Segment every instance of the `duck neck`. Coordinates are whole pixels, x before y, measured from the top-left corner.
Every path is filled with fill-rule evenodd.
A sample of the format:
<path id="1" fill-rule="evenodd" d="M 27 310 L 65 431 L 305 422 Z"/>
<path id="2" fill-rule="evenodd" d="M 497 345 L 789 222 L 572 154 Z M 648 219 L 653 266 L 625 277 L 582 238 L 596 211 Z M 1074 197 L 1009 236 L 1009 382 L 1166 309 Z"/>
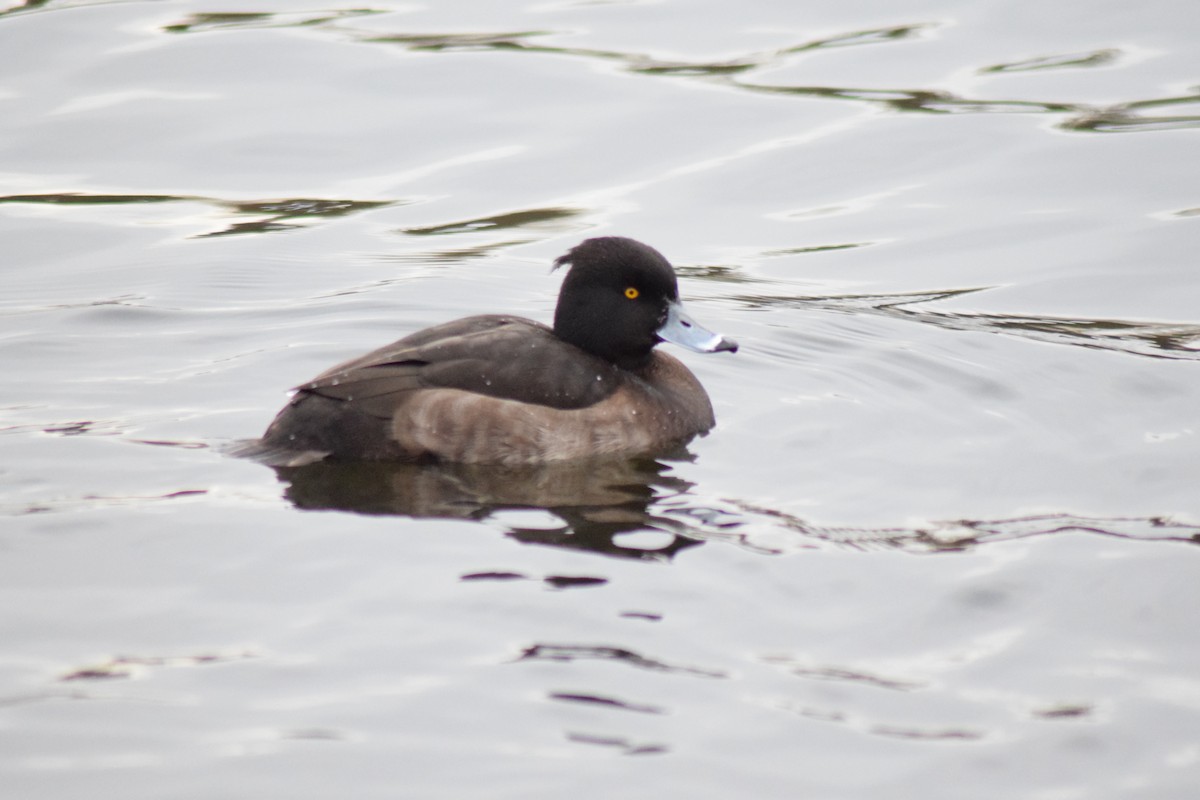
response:
<path id="1" fill-rule="evenodd" d="M 624 370 L 638 370 L 649 364 L 655 342 L 633 342 L 616 334 L 611 327 L 611 322 L 600 318 L 581 309 L 579 314 L 560 304 L 555 314 L 553 330 L 557 337 L 593 355 L 610 362 Z"/>

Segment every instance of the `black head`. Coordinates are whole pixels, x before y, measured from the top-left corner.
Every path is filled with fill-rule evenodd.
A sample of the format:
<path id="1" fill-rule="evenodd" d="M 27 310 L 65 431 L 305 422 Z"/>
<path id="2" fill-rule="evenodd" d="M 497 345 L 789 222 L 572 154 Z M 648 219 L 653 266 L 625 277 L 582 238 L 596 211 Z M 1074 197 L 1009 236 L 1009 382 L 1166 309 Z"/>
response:
<path id="1" fill-rule="evenodd" d="M 625 369 L 634 369 L 647 363 L 654 346 L 665 338 L 660 334 L 669 320 L 677 324 L 681 315 L 687 326 L 714 338 L 712 346 L 698 347 L 692 342 L 679 342 L 694 349 L 715 350 L 736 350 L 736 345 L 698 327 L 680 311 L 676 277 L 672 266 L 657 250 L 631 239 L 620 237 L 600 237 L 586 240 L 555 261 L 555 266 L 571 265 L 562 285 L 554 318 L 554 332 L 560 338 Z"/>

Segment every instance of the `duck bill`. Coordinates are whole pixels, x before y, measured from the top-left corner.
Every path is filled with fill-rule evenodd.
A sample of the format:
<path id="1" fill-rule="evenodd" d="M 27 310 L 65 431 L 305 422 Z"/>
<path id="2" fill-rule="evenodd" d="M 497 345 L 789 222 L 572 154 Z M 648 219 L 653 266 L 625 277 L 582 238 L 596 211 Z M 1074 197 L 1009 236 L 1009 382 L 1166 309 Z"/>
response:
<path id="1" fill-rule="evenodd" d="M 667 318 L 657 331 L 658 337 L 662 340 L 699 352 L 708 353 L 726 351 L 736 353 L 738 346 L 736 342 L 706 329 L 694 321 L 682 308 L 678 302 L 670 302 L 667 308 Z"/>

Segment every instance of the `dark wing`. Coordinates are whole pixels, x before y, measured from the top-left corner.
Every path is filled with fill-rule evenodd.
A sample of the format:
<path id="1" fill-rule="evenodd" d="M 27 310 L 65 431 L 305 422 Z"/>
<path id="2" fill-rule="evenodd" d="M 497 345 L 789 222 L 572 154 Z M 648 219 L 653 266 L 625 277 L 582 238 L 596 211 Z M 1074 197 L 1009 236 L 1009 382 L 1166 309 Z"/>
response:
<path id="1" fill-rule="evenodd" d="M 603 399 L 616 390 L 620 378 L 614 366 L 556 338 L 550 329 L 539 323 L 517 317 L 489 315 L 466 318 L 420 331 L 389 345 L 331 369 L 297 390 L 353 404 L 357 410 L 388 420 L 404 394 L 421 389 L 447 388 L 562 409 L 585 408 Z"/>

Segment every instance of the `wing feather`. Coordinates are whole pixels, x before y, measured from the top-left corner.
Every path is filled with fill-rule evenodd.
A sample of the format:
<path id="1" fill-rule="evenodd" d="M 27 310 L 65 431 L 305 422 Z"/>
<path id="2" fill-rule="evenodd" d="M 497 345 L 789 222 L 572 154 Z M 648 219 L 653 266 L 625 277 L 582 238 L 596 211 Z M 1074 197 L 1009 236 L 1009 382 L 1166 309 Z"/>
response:
<path id="1" fill-rule="evenodd" d="M 466 318 L 423 330 L 354 360 L 338 365 L 298 388 L 300 392 L 353 403 L 360 411 L 388 420 L 409 393 L 424 389 L 450 388 L 493 397 L 561 409 L 585 408 L 609 396 L 619 385 L 616 367 L 558 339 L 547 326 L 517 317 L 488 315 Z"/>

